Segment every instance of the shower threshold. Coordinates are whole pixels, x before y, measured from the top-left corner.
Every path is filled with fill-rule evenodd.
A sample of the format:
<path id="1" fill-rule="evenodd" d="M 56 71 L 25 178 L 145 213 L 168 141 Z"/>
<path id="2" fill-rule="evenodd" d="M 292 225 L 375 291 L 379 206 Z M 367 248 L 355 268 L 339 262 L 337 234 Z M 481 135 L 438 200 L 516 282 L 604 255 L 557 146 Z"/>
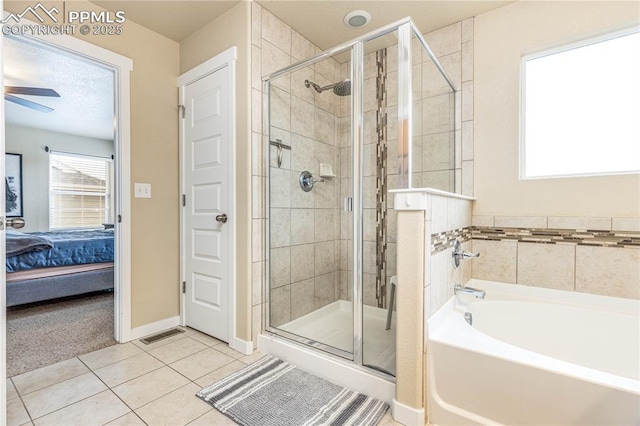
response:
<path id="1" fill-rule="evenodd" d="M 283 325 L 278 328 L 284 331 L 352 353 L 353 349 L 353 313 L 351 301 L 339 300 Z M 396 340 L 395 323 L 395 312 L 392 316 L 392 325 L 390 330 L 386 330 L 387 309 L 364 305 L 363 310 L 363 364 L 368 367 L 395 376 L 396 366 L 396 357 L 395 344 Z"/>

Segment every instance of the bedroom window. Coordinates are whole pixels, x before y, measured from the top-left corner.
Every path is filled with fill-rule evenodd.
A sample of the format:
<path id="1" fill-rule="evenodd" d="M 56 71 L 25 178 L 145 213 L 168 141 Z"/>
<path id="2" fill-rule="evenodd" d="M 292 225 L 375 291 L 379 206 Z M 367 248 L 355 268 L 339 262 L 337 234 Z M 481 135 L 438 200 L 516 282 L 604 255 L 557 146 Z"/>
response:
<path id="1" fill-rule="evenodd" d="M 49 229 L 90 228 L 102 227 L 104 223 L 113 223 L 112 211 L 113 165 L 111 158 L 106 158 L 55 152 L 50 152 L 49 208 Z"/>
<path id="2" fill-rule="evenodd" d="M 522 57 L 521 97 L 521 179 L 528 179 L 632 173 L 640 172 L 640 77 L 640 33 L 635 28 Z"/>

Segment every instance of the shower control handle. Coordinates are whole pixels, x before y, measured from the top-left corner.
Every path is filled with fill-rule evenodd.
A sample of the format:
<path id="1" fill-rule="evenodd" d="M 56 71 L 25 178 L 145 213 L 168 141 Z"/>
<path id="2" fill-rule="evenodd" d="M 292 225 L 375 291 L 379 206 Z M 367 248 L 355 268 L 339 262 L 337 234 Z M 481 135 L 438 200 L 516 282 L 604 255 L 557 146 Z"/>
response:
<path id="1" fill-rule="evenodd" d="M 459 267 L 461 260 L 472 258 L 476 258 L 480 257 L 480 253 L 473 253 L 462 250 L 459 240 L 454 243 L 454 249 L 452 255 L 455 268 Z"/>
<path id="2" fill-rule="evenodd" d="M 320 182 L 324 182 L 324 179 L 318 179 L 314 178 L 312 174 L 307 171 L 303 171 L 299 177 L 299 183 L 301 188 L 304 192 L 308 192 L 312 190 L 314 186 L 314 184 Z"/>

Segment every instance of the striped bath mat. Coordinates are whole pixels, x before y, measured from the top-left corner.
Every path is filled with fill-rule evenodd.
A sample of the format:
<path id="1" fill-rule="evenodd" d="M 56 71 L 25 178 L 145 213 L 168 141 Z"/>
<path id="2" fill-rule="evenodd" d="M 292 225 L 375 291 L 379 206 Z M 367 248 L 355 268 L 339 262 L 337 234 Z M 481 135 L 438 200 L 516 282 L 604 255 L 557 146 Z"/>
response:
<path id="1" fill-rule="evenodd" d="M 244 426 L 345 425 L 373 426 L 378 424 L 388 409 L 388 405 L 381 401 L 334 384 L 298 369 L 294 366 L 275 357 L 265 356 L 258 361 L 200 391 L 197 396 L 236 422 Z"/>

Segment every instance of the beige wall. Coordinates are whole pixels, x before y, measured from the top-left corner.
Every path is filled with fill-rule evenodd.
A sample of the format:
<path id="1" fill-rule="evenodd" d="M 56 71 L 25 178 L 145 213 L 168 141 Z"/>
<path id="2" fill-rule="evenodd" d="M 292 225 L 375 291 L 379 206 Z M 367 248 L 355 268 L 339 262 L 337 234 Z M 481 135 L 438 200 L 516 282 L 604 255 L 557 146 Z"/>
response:
<path id="1" fill-rule="evenodd" d="M 177 93 L 176 81 L 179 71 L 179 47 L 177 43 L 127 20 L 124 26 L 124 33 L 119 36 L 79 36 L 79 38 L 132 59 L 134 68 L 131 77 L 131 194 L 134 182 L 152 183 L 153 199 L 131 199 L 132 257 L 132 328 L 179 315 L 179 237 L 177 224 L 179 220 L 178 187 L 178 122 L 176 118 Z M 66 2 L 66 10 L 99 10 L 96 6 L 87 2 Z M 25 2 L 4 2 L 4 9 L 18 13 L 24 9 Z M 49 4 L 60 6 L 59 2 L 43 2 Z"/>
<path id="2" fill-rule="evenodd" d="M 247 341 L 251 340 L 251 233 L 251 152 L 250 125 L 251 121 L 250 96 L 250 30 L 251 3 L 244 1 L 233 8 L 180 43 L 180 73 L 184 73 L 201 63 L 234 46 L 237 46 L 236 79 L 236 142 L 235 183 L 236 209 L 235 214 L 236 248 L 236 333 L 239 338 Z"/>
<path id="3" fill-rule="evenodd" d="M 85 137 L 11 125 L 5 125 L 6 152 L 22 154 L 23 196 L 23 216 L 27 225 L 20 231 L 25 232 L 49 232 L 49 206 L 48 202 L 49 186 L 49 155 L 45 150 L 45 145 L 53 150 L 94 156 L 109 157 L 114 153 L 113 141 Z"/>
<path id="4" fill-rule="evenodd" d="M 519 180 L 519 92 L 520 58 L 527 54 L 638 24 L 640 13 L 639 2 L 615 2 L 611 1 L 589 2 L 568 1 L 564 2 L 528 1 L 516 3 L 475 17 L 475 49 L 474 54 L 475 88 L 474 116 L 475 122 L 475 183 L 474 194 L 477 199 L 474 209 L 474 215 L 625 217 L 640 217 L 640 175 L 627 175 L 530 180 Z"/>

